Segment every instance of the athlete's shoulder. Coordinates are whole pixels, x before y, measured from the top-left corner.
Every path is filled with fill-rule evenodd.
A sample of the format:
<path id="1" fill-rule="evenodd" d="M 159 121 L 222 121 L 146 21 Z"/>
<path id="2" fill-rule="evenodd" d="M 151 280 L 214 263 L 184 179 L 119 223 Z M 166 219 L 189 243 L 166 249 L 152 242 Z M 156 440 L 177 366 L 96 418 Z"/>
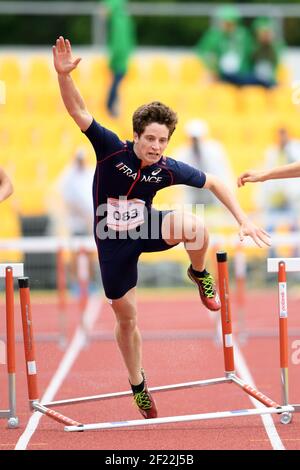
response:
<path id="1" fill-rule="evenodd" d="M 166 169 L 170 169 L 176 165 L 176 160 L 170 157 L 166 156 L 162 156 L 161 161 L 160 160 L 159 165 L 165 167 Z"/>
<path id="2" fill-rule="evenodd" d="M 188 165 L 181 161 L 171 157 L 163 157 L 161 163 L 165 168 L 175 172 L 180 172 L 185 170 Z"/>

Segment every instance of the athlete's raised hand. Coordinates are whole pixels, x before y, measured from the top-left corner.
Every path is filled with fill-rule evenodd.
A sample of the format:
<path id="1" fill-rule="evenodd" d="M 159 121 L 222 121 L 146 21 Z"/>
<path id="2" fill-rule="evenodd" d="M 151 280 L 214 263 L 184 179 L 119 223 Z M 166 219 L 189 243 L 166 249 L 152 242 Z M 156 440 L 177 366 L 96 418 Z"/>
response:
<path id="1" fill-rule="evenodd" d="M 70 41 L 61 36 L 56 40 L 56 44 L 53 48 L 53 54 L 54 66 L 57 73 L 62 74 L 68 74 L 73 71 L 81 60 L 81 58 L 73 58 L 72 51 Z"/>

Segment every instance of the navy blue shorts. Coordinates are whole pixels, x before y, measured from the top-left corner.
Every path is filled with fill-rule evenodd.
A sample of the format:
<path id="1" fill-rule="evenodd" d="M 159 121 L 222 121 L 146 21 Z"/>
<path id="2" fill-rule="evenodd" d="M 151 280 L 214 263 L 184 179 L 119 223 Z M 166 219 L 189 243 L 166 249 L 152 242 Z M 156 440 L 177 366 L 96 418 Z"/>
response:
<path id="1" fill-rule="evenodd" d="M 136 239 L 130 238 L 130 231 L 124 233 L 128 235 L 126 239 L 118 238 L 108 238 L 104 240 L 97 240 L 98 253 L 101 272 L 103 285 L 106 296 L 110 299 L 118 299 L 122 297 L 132 288 L 136 286 L 138 277 L 137 263 L 140 255 L 144 252 L 156 252 L 168 250 L 174 246 L 166 243 L 163 238 L 161 231 L 162 221 L 165 215 L 172 211 L 158 211 L 152 208 L 148 216 L 147 235 L 144 230 L 143 236 Z M 155 237 L 151 236 L 150 230 L 152 218 L 158 220 L 158 232 Z M 111 231 L 112 236 L 116 237 L 116 232 Z M 142 233 L 144 224 L 139 227 Z"/>

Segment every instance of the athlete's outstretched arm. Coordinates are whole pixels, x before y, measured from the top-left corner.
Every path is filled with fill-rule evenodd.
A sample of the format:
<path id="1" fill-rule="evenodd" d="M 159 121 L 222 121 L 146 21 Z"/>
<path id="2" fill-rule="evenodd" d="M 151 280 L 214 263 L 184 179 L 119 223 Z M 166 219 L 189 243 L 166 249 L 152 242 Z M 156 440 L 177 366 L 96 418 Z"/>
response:
<path id="1" fill-rule="evenodd" d="M 300 162 L 293 163 L 277 167 L 270 170 L 261 171 L 255 170 L 249 170 L 243 173 L 239 176 L 237 182 L 239 188 L 248 182 L 261 182 L 272 179 L 291 178 L 300 177 Z"/>
<path id="2" fill-rule="evenodd" d="M 13 187 L 11 182 L 9 178 L 2 168 L 0 168 L 0 202 L 1 202 L 8 198 L 13 192 Z"/>
<path id="3" fill-rule="evenodd" d="M 271 246 L 270 237 L 268 233 L 264 230 L 258 227 L 249 219 L 240 206 L 235 196 L 230 190 L 219 178 L 214 175 L 206 174 L 206 181 L 204 188 L 211 190 L 218 199 L 225 205 L 235 218 L 240 226 L 239 237 L 242 242 L 245 236 L 250 236 L 258 246 L 262 247 L 264 245 Z"/>
<path id="4" fill-rule="evenodd" d="M 87 130 L 93 119 L 87 109 L 83 99 L 73 81 L 70 74 L 77 66 L 81 60 L 81 58 L 73 58 L 70 41 L 61 36 L 56 40 L 56 44 L 53 48 L 53 57 L 55 69 L 58 75 L 58 79 L 61 95 L 65 106 L 68 112 L 82 131 Z"/>

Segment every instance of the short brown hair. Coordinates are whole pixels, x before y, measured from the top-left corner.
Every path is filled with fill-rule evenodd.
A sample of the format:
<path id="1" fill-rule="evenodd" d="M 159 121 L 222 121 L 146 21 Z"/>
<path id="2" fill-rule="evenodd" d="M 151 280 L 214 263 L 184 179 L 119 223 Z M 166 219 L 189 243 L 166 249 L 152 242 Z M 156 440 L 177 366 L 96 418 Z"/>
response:
<path id="1" fill-rule="evenodd" d="M 140 136 L 144 131 L 147 126 L 152 123 L 165 124 L 169 131 L 169 139 L 174 131 L 178 122 L 177 115 L 172 109 L 162 103 L 158 101 L 155 101 L 141 106 L 133 113 L 133 131 L 135 132 Z"/>

